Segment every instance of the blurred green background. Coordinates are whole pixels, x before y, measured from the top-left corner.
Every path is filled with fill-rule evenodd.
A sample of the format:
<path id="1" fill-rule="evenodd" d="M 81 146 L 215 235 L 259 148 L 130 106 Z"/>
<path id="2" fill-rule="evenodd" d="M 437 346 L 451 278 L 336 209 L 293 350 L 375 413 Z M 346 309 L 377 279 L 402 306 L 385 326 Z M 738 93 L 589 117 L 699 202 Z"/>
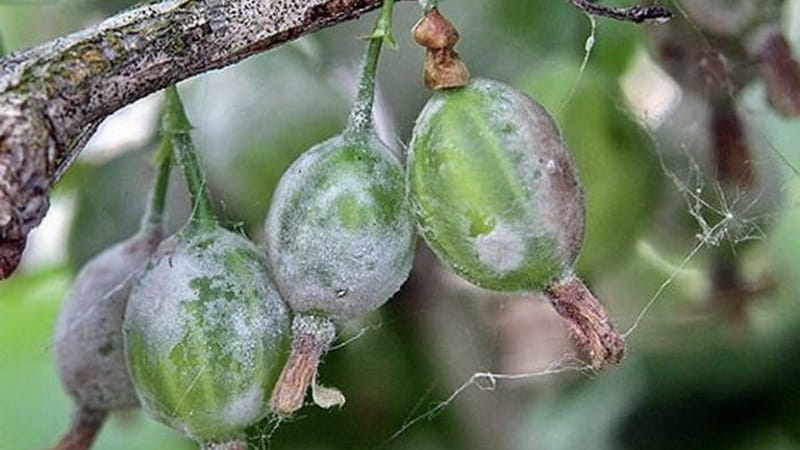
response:
<path id="1" fill-rule="evenodd" d="M 628 356 L 620 366 L 597 373 L 580 369 L 563 324 L 539 295 L 497 295 L 474 288 L 450 274 L 421 246 L 408 284 L 380 311 L 349 326 L 321 368 L 322 383 L 340 388 L 349 400 L 341 410 L 324 411 L 309 405 L 292 422 L 257 424 L 250 433 L 252 448 L 291 449 L 736 449 L 800 449 L 800 270 L 800 147 L 800 119 L 779 118 L 765 102 L 761 82 L 753 79 L 735 99 L 746 129 L 757 182 L 749 194 L 714 183 L 709 147 L 707 109 L 701 98 L 659 70 L 653 28 L 598 19 L 593 36 L 591 20 L 563 0 L 448 0 L 440 5 L 462 34 L 458 49 L 476 76 L 499 79 L 530 93 L 554 115 L 571 147 L 584 185 L 587 203 L 587 236 L 577 269 L 606 304 L 621 330 L 630 330 Z M 91 256 L 135 231 L 145 203 L 159 102 L 157 94 L 112 117 L 54 191 L 51 213 L 32 239 L 23 267 L 10 279 L 0 283 L 0 450 L 41 449 L 54 443 L 69 423 L 70 401 L 61 389 L 53 363 L 51 336 L 58 305 L 76 272 Z M 343 126 L 355 84 L 355 71 L 374 13 L 262 54 L 233 67 L 200 76 L 181 84 L 216 205 L 226 225 L 259 241 L 272 190 L 281 173 L 304 149 L 336 133 Z M 406 33 L 420 15 L 416 2 L 399 2 L 394 17 L 399 50 L 383 52 L 380 70 L 378 126 L 385 140 L 402 153 L 416 115 L 429 94 L 421 85 L 422 52 Z M 131 4 L 121 0 L 0 2 L 0 32 L 8 50 L 22 49 L 87 26 Z M 194 445 L 136 411 L 114 416 L 97 440 L 96 449 L 191 449 Z M 732 299 L 716 290 L 713 276 L 720 254 L 735 262 L 745 282 L 769 286 L 730 314 Z M 800 55 L 800 1 L 786 1 L 779 15 L 756 15 L 781 24 Z M 186 195 L 177 175 L 169 201 L 171 229 L 177 229 L 187 216 Z M 663 2 L 679 11 L 746 10 L 739 1 L 693 0 L 694 10 L 679 2 Z M 696 24 L 687 40 L 714 49 L 713 33 Z M 513 379 L 473 376 L 485 372 L 517 375 Z"/>

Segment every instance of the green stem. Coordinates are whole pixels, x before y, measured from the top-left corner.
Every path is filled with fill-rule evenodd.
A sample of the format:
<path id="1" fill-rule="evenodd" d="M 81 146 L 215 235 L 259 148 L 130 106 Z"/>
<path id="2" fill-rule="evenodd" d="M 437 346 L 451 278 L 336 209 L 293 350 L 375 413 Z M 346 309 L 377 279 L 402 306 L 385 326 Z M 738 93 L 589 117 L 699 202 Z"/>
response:
<path id="1" fill-rule="evenodd" d="M 369 42 L 365 58 L 361 68 L 361 73 L 356 101 L 350 114 L 345 132 L 346 135 L 360 137 L 371 131 L 373 124 L 372 113 L 374 98 L 376 72 L 382 44 L 385 42 L 392 46 L 396 46 L 392 33 L 392 15 L 394 0 L 385 0 L 372 34 L 368 36 Z"/>
<path id="2" fill-rule="evenodd" d="M 179 163 L 183 170 L 193 209 L 189 225 L 196 228 L 210 228 L 216 226 L 216 218 L 206 190 L 205 179 L 199 165 L 190 134 L 192 127 L 186 115 L 176 87 L 172 85 L 166 89 L 166 100 L 163 124 L 163 132 L 169 139 L 175 159 Z"/>
<path id="3" fill-rule="evenodd" d="M 148 208 L 144 216 L 142 223 L 142 228 L 159 228 L 163 227 L 163 221 L 166 198 L 172 166 L 172 148 L 171 139 L 165 135 L 160 139 L 160 144 L 155 156 L 155 162 L 157 165 L 157 173 L 150 194 Z"/>

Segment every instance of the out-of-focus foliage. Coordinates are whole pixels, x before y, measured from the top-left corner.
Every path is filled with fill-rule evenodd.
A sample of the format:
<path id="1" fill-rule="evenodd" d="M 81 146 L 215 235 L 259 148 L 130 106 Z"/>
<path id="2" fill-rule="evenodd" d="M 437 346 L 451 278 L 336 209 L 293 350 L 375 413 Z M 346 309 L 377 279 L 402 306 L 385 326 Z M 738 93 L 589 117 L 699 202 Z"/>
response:
<path id="1" fill-rule="evenodd" d="M 77 207 L 72 222 L 68 244 L 69 263 L 74 268 L 80 268 L 83 264 L 106 248 L 112 243 L 121 241 L 132 235 L 137 231 L 146 206 L 146 201 L 150 188 L 149 183 L 142 181 L 152 179 L 155 175 L 153 144 L 143 148 L 138 148 L 127 151 L 102 164 L 86 164 L 81 167 L 80 180 L 75 180 L 71 173 L 62 184 L 74 185 L 77 196 Z M 168 201 L 171 205 L 166 218 L 168 231 L 175 231 L 184 223 L 189 214 L 189 207 L 183 180 L 177 173 L 173 173 Z"/>
<path id="2" fill-rule="evenodd" d="M 648 131 L 638 124 L 620 80 L 645 60 L 648 27 L 597 19 L 594 35 L 589 18 L 563 0 L 448 0 L 440 6 L 460 30 L 458 49 L 476 76 L 496 78 L 519 87 L 538 99 L 554 115 L 574 153 L 587 197 L 587 235 L 578 267 L 625 331 L 654 297 L 655 302 L 629 337 L 628 357 L 621 366 L 589 377 L 576 372 L 511 380 L 485 378 L 459 391 L 475 372 L 539 372 L 571 353 L 562 324 L 536 296 L 494 296 L 457 280 L 422 251 L 406 288 L 382 310 L 350 326 L 340 341 L 354 340 L 328 354 L 318 381 L 342 389 L 348 401 L 341 410 L 326 411 L 309 405 L 291 422 L 257 424 L 249 435 L 254 448 L 295 449 L 540 449 L 544 450 L 686 448 L 748 450 L 800 448 L 800 392 L 797 388 L 800 324 L 800 221 L 799 120 L 780 118 L 769 110 L 758 83 L 748 87 L 740 105 L 757 155 L 754 163 L 776 187 L 768 208 L 737 203 L 737 194 L 719 194 L 710 178 L 705 111 L 696 98 L 684 92 L 672 114 Z M 354 73 L 373 14 L 360 21 L 341 25 L 181 85 L 215 202 L 227 225 L 259 240 L 271 193 L 282 171 L 306 148 L 338 132 L 346 119 Z M 129 235 L 138 225 L 151 175 L 149 149 L 132 149 L 117 156 L 79 160 L 56 189 L 54 202 L 74 201 L 67 254 L 49 264 L 31 265 L 0 285 L 0 450 L 46 448 L 67 428 L 70 402 L 60 388 L 53 362 L 51 335 L 58 304 L 82 262 L 108 245 Z M 398 2 L 395 17 L 399 51 L 385 51 L 380 70 L 381 95 L 386 101 L 380 118 L 395 134 L 384 137 L 397 148 L 408 140 L 413 120 L 428 95 L 421 83 L 422 52 L 405 33 L 419 16 L 417 2 Z M 81 28 L 131 4 L 127 1 L 36 2 L 16 4 L 0 1 L 0 33 L 11 51 Z M 768 275 L 776 285 L 748 306 L 745 323 L 727 323 L 709 300 L 715 244 L 735 255 L 749 281 Z M 193 445 L 135 411 L 114 417 L 100 435 L 96 449 L 190 449 Z M 169 205 L 174 230 L 187 215 L 183 184 L 174 177 Z M 763 234 L 745 246 L 735 245 L 737 225 L 754 223 Z M 696 205 L 720 240 L 708 239 L 689 210 Z M 720 226 L 709 206 L 733 216 Z M 638 89 L 657 91 L 658 85 L 645 82 Z M 586 70 L 579 69 L 589 47 Z M 661 161 L 676 175 L 670 179 Z M 709 1 L 712 8 L 728 2 Z"/>

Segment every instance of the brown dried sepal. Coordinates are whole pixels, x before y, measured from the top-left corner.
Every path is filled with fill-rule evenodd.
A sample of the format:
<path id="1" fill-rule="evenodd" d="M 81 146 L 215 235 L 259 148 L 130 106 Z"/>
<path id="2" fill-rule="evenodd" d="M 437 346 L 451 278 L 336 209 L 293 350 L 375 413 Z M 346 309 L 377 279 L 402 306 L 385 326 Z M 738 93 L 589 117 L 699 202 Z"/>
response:
<path id="1" fill-rule="evenodd" d="M 302 407 L 306 393 L 316 375 L 321 358 L 327 351 L 335 336 L 335 327 L 328 319 L 300 314 L 293 319 L 292 327 L 293 337 L 291 352 L 272 391 L 269 405 L 272 412 L 281 416 L 289 416 Z"/>
<path id="2" fill-rule="evenodd" d="M 469 82 L 470 74 L 468 69 L 455 51 L 447 49 L 436 50 L 426 49 L 424 72 L 424 82 L 426 87 L 433 90 L 466 86 L 465 85 Z"/>
<path id="3" fill-rule="evenodd" d="M 437 8 L 432 8 L 416 23 L 412 30 L 413 37 L 416 43 L 428 49 L 444 49 L 448 48 L 452 49 L 459 40 L 459 33 L 449 20 L 440 14 Z"/>
<path id="4" fill-rule="evenodd" d="M 618 364 L 623 358 L 625 347 L 624 339 L 616 330 L 611 322 L 607 312 L 603 306 L 580 279 L 574 276 L 568 276 L 551 285 L 546 293 L 552 305 L 556 311 L 566 322 L 580 350 L 588 354 L 592 367 L 598 369 L 608 364 Z"/>
<path id="5" fill-rule="evenodd" d="M 794 57 L 789 43 L 778 28 L 774 28 L 767 31 L 758 56 L 760 75 L 766 87 L 767 99 L 774 110 L 785 117 L 793 117 L 800 116 L 800 64 Z"/>
<path id="6" fill-rule="evenodd" d="M 417 22 L 412 31 L 413 37 L 418 44 L 426 48 L 424 71 L 424 81 L 427 88 L 434 90 L 464 86 L 469 82 L 470 76 L 469 70 L 454 49 L 455 44 L 459 41 L 459 35 L 455 27 L 434 8 L 426 13 L 424 17 Z"/>

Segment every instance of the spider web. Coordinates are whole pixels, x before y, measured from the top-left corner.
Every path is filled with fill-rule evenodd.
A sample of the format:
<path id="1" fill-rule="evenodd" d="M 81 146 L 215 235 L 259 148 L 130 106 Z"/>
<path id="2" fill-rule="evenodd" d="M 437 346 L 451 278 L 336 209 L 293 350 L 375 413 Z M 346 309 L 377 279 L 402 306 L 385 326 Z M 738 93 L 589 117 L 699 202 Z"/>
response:
<path id="1" fill-rule="evenodd" d="M 761 204 L 768 192 L 760 191 L 755 193 L 736 188 L 732 189 L 723 186 L 721 182 L 709 178 L 709 170 L 700 164 L 689 148 L 693 143 L 681 142 L 679 159 L 670 154 L 671 163 L 666 162 L 668 150 L 663 149 L 656 130 L 646 127 L 664 175 L 671 182 L 672 191 L 683 204 L 683 211 L 695 224 L 694 242 L 677 264 L 672 264 L 662 282 L 656 286 L 623 335 L 628 342 L 663 297 L 666 290 L 684 273 L 697 257 L 710 248 L 728 247 L 734 255 L 745 242 L 767 240 L 770 226 L 787 205 L 764 208 Z M 529 372 L 507 373 L 477 370 L 441 400 L 431 400 L 429 391 L 425 393 L 397 430 L 379 448 L 388 447 L 395 440 L 421 422 L 432 420 L 472 388 L 481 391 L 495 391 L 501 382 L 525 382 L 570 372 L 593 373 L 592 369 L 569 351 L 543 369 Z M 762 144 L 770 150 L 769 154 L 757 156 L 752 162 L 755 167 L 761 163 L 757 158 L 768 160 L 767 164 L 780 163 L 792 178 L 800 173 L 783 150 L 770 142 L 770 136 L 759 127 L 758 116 L 766 113 L 762 110 L 744 110 L 743 119 L 756 125 L 747 131 L 762 138 Z M 569 103 L 576 91 L 590 61 L 597 37 L 597 23 L 590 15 L 591 31 L 585 42 L 584 55 L 573 86 L 561 109 Z M 692 22 L 679 3 L 672 1 L 671 5 L 685 18 Z M 672 167 L 676 159 L 684 166 L 679 170 Z M 783 193 L 791 179 L 777 189 Z M 791 208 L 797 201 L 790 201 Z M 695 28 L 702 35 L 702 30 Z"/>

